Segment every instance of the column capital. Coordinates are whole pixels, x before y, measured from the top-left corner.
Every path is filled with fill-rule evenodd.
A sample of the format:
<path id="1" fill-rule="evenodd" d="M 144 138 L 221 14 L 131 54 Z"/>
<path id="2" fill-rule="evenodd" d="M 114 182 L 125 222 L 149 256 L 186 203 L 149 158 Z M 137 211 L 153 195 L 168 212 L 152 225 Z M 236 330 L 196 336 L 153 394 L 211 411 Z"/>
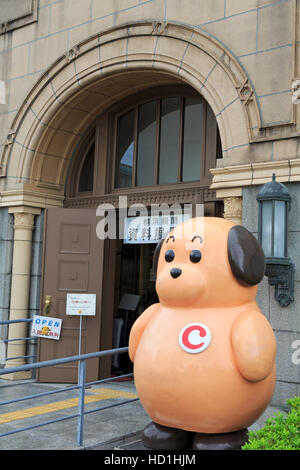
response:
<path id="1" fill-rule="evenodd" d="M 34 219 L 35 215 L 39 215 L 41 213 L 41 209 L 37 208 L 30 207 L 24 206 L 18 206 L 14 207 L 9 207 L 8 212 L 13 214 L 14 216 L 14 229 L 16 230 L 18 229 L 33 230 L 34 224 Z"/>
<path id="2" fill-rule="evenodd" d="M 236 196 L 232 196 L 230 197 L 226 197 L 223 199 L 224 203 L 224 218 L 229 220 L 240 225 L 242 224 L 242 197 Z"/>

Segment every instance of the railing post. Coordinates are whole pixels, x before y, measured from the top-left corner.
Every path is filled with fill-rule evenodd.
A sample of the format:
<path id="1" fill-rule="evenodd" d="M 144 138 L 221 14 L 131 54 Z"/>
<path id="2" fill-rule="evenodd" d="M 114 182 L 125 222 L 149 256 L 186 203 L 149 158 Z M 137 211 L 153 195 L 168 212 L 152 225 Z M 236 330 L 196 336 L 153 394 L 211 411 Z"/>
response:
<path id="1" fill-rule="evenodd" d="M 84 360 L 80 361 L 79 380 L 79 397 L 78 412 L 77 435 L 77 445 L 81 447 L 83 444 L 83 434 L 84 414 L 84 410 L 85 390 L 86 368 L 86 362 L 87 361 Z"/>

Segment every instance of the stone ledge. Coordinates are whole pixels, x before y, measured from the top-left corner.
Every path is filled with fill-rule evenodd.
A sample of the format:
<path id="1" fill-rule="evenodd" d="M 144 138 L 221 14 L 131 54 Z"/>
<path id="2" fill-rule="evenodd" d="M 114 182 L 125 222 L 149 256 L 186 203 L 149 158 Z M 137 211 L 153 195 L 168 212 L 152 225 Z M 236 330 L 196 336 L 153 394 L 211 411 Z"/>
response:
<path id="1" fill-rule="evenodd" d="M 275 172 L 277 181 L 284 183 L 300 181 L 300 159 L 292 159 L 294 160 L 273 161 L 225 167 L 211 169 L 210 171 L 213 176 L 213 180 L 210 189 L 213 189 L 217 191 L 217 197 L 223 197 L 236 196 L 241 194 L 241 187 L 248 186 L 261 185 L 271 181 L 272 175 Z"/>

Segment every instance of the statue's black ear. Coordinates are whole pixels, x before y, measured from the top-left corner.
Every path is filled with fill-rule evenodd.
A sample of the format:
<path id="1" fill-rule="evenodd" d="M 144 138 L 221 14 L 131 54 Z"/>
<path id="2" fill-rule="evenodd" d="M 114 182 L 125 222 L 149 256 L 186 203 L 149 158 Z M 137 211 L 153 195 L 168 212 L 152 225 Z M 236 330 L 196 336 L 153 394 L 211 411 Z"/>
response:
<path id="1" fill-rule="evenodd" d="M 228 237 L 228 257 L 232 272 L 236 279 L 244 286 L 252 286 L 258 284 L 263 278 L 265 271 L 265 262 L 264 253 L 257 239 L 245 228 L 237 225 L 230 229 Z"/>
<path id="2" fill-rule="evenodd" d="M 153 268 L 152 266 L 153 271 L 155 274 L 155 276 L 157 271 L 158 261 L 162 245 L 164 241 L 164 239 L 161 239 L 158 243 L 155 249 L 153 257 Z"/>

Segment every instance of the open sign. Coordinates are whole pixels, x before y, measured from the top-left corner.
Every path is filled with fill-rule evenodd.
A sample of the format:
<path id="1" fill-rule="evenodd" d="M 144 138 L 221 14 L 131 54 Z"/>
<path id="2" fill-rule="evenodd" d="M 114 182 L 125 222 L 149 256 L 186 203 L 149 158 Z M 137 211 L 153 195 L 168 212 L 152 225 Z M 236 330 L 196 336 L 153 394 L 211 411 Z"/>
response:
<path id="1" fill-rule="evenodd" d="M 43 338 L 59 340 L 61 331 L 62 321 L 61 319 L 48 317 L 44 316 L 34 315 L 33 320 L 32 326 L 31 335 L 37 337 L 43 337 Z"/>

